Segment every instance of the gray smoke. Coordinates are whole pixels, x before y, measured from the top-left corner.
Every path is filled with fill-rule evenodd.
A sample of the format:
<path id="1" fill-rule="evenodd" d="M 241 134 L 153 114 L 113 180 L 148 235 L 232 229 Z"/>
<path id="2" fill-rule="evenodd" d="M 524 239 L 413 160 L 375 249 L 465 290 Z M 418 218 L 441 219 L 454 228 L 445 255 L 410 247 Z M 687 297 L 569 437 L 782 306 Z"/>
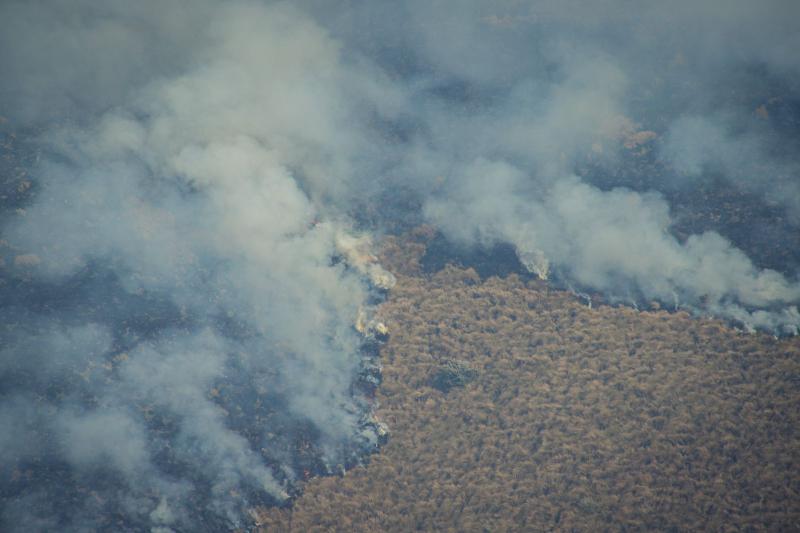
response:
<path id="1" fill-rule="evenodd" d="M 361 340 L 352 326 L 370 291 L 363 276 L 334 260 L 338 235 L 350 230 L 346 220 L 328 214 L 321 200 L 347 186 L 350 158 L 362 140 L 348 130 L 349 106 L 357 104 L 360 73 L 342 65 L 335 45 L 318 26 L 288 6 L 239 3 L 198 6 L 208 18 L 197 21 L 194 5 L 169 5 L 164 20 L 158 3 L 140 7 L 21 3 L 3 6 L 17 44 L 4 50 L 4 63 L 20 73 L 5 89 L 12 125 L 32 128 L 31 143 L 40 161 L 29 170 L 36 192 L 30 204 L 4 215 L 7 295 L 13 306 L 4 310 L 1 407 L 8 432 L 3 477 L 33 475 L 7 485 L 6 527 L 28 530 L 41 519 L 67 530 L 116 529 L 115 515 L 130 527 L 225 528 L 241 523 L 249 504 L 285 501 L 304 468 L 331 470 L 375 446 L 375 438 L 362 418 L 366 407 L 352 389 L 362 360 Z M 298 445 L 316 449 L 309 465 L 296 458 Z M 56 110 L 41 111 L 38 101 L 48 101 Z M 56 57 L 41 49 L 49 38 Z M 10 22 L 29 24 L 28 33 Z"/>
<path id="2" fill-rule="evenodd" d="M 795 334 L 798 324 L 797 238 L 800 198 L 797 76 L 800 62 L 791 50 L 799 44 L 793 21 L 800 9 L 792 2 L 627 3 L 623 2 L 475 2 L 460 2 L 457 9 L 447 3 L 405 2 L 385 22 L 370 6 L 359 20 L 367 36 L 355 33 L 342 15 L 338 32 L 362 46 L 379 48 L 384 30 L 390 45 L 375 56 L 406 82 L 407 98 L 403 144 L 409 149 L 390 172 L 416 182 L 425 216 L 457 244 L 487 247 L 504 242 L 514 245 L 522 262 L 541 275 L 553 273 L 569 282 L 631 302 L 657 300 L 670 306 L 733 319 L 746 327 Z M 718 208 L 734 197 L 733 226 L 713 223 L 715 213 L 688 231 L 672 231 L 698 206 L 701 195 Z M 788 259 L 767 261 L 773 269 L 755 263 L 735 243 L 737 239 L 754 250 L 789 249 Z M 752 212 L 767 213 L 747 227 Z M 370 32 L 365 23 L 377 20 L 378 29 Z M 707 195 L 719 184 L 724 193 Z M 687 210 L 682 204 L 688 200 L 697 202 Z"/>
<path id="3" fill-rule="evenodd" d="M 492 2 L 317 2 L 220 1 L 112 2 L 50 0 L 38 2 L 9 1 L 0 6 L 0 126 L 8 151 L 3 174 L 0 377 L 0 443 L 4 528 L 21 530 L 222 529 L 244 523 L 251 504 L 284 502 L 306 470 L 332 471 L 374 448 L 376 436 L 364 419 L 369 403 L 353 390 L 365 357 L 353 323 L 374 297 L 362 271 L 340 260 L 342 235 L 432 222 L 451 242 L 474 248 L 509 242 L 529 269 L 628 302 L 660 302 L 784 334 L 800 326 L 796 242 L 800 221 L 798 56 L 800 8 L 793 2 Z M 756 228 L 772 237 L 761 247 L 723 224 L 686 226 L 687 199 L 722 186 L 746 213 L 754 205 L 767 214 Z M 763 249 L 782 245 L 792 253 L 765 269 Z"/>

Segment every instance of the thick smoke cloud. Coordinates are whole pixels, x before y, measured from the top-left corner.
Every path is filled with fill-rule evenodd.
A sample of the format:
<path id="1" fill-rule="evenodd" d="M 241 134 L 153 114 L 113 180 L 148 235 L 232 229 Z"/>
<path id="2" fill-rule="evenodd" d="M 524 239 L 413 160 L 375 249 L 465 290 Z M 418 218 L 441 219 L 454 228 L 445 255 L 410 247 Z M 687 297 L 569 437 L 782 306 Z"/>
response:
<path id="1" fill-rule="evenodd" d="M 798 292 L 796 261 L 780 264 L 781 273 L 755 265 L 734 242 L 743 236 L 708 224 L 687 236 L 674 235 L 671 198 L 684 199 L 694 191 L 724 182 L 740 196 L 740 208 L 756 202 L 772 214 L 771 240 L 764 247 L 794 247 L 800 195 L 797 167 L 797 56 L 789 52 L 798 41 L 789 19 L 798 14 L 798 7 L 789 3 L 720 2 L 634 5 L 621 2 L 460 3 L 458 11 L 441 2 L 430 6 L 408 2 L 385 29 L 393 48 L 376 54 L 386 69 L 399 71 L 409 91 L 410 150 L 396 173 L 419 177 L 424 214 L 452 240 L 469 245 L 514 244 L 523 263 L 542 276 L 551 271 L 565 280 L 633 302 L 655 299 L 673 306 L 735 319 L 747 327 L 761 327 L 778 332 L 796 332 Z M 364 47 L 379 40 L 376 33 L 352 38 Z M 379 18 L 368 7 L 364 20 Z"/>
<path id="2" fill-rule="evenodd" d="M 710 225 L 679 234 L 676 201 L 720 185 L 771 213 L 770 234 L 791 243 L 800 223 L 798 50 L 798 6 L 790 2 L 491 2 L 297 2 L 237 1 L 103 2 L 39 2 L 5 2 L 0 8 L 0 128 L 25 168 L 4 165 L 2 213 L 2 319 L 0 376 L 0 448 L 4 527 L 22 530 L 221 529 L 244 523 L 252 503 L 283 503 L 307 470 L 334 471 L 374 448 L 376 435 L 355 380 L 366 359 L 353 321 L 374 301 L 367 268 L 342 243 L 365 243 L 351 234 L 380 232 L 428 221 L 454 243 L 472 247 L 511 243 L 530 271 L 633 303 L 655 301 L 787 334 L 800 325 L 796 255 L 772 270 L 752 259 L 735 232 Z"/>
<path id="3" fill-rule="evenodd" d="M 375 427 L 365 423 L 368 405 L 353 389 L 362 360 L 361 340 L 353 325 L 370 292 L 364 277 L 344 263 L 335 264 L 338 243 L 350 229 L 346 220 L 326 212 L 325 198 L 348 186 L 350 159 L 362 140 L 348 129 L 349 108 L 359 103 L 359 71 L 342 66 L 336 44 L 318 26 L 289 6 L 241 3 L 201 6 L 209 20 L 195 21 L 194 6 L 171 5 L 163 22 L 158 7 L 6 5 L 15 20 L 31 17 L 32 50 L 6 60 L 22 73 L 6 87 L 13 125 L 33 127 L 40 162 L 30 170 L 37 191 L 31 204 L 6 216 L 3 232 L 9 256 L 2 365 L 2 410 L 6 429 L 3 477 L 32 476 L 6 485 L 5 527 L 29 531 L 33 527 L 83 530 L 154 527 L 216 530 L 242 523 L 250 504 L 285 501 L 304 469 L 332 470 L 351 464 L 376 445 Z M 55 40 L 66 39 L 66 63 L 44 78 L 30 74 L 60 59 L 40 50 L 43 26 L 55 26 Z M 148 57 L 179 34 L 181 65 L 167 65 Z M 42 115 L 26 105 L 52 96 L 71 102 L 51 102 L 57 109 Z M 172 10 L 193 12 L 186 21 L 169 20 Z M 296 458 L 298 446 L 313 447 L 307 462 Z"/>

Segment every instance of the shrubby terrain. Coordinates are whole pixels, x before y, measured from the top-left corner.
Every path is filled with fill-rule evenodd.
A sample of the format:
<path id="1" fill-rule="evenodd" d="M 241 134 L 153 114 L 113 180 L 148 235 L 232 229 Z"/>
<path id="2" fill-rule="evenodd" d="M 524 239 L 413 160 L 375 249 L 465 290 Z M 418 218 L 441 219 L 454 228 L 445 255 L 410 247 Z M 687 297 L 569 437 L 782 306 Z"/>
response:
<path id="1" fill-rule="evenodd" d="M 388 240 L 382 261 L 396 273 L 399 281 L 380 311 L 392 334 L 383 350 L 384 382 L 379 391 L 380 417 L 392 427 L 392 439 L 370 463 L 339 477 L 312 479 L 292 508 L 260 510 L 256 515 L 263 531 L 367 531 L 696 530 L 791 530 L 800 521 L 800 481 L 796 475 L 800 451 L 800 339 L 738 333 L 721 322 L 655 309 L 641 312 L 627 307 L 589 307 L 570 294 L 513 274 L 481 280 L 474 270 L 451 266 L 425 276 L 418 263 L 432 234 L 423 228 L 402 239 Z M 431 379 L 454 359 L 478 371 L 474 380 L 441 392 Z"/>
<path id="2" fill-rule="evenodd" d="M 36 0 L 3 0 L 0 4 L 0 429 L 0 532 L 58 531 L 215 532 L 247 527 L 256 519 L 271 530 L 546 529 L 796 528 L 794 472 L 797 336 L 800 332 L 800 69 L 800 3 L 786 0 L 556 1 L 295 0 Z M 362 471 L 344 473 L 384 444 L 387 429 L 372 411 L 382 377 L 379 350 L 386 366 L 381 415 L 395 431 L 387 449 Z M 370 244 L 380 242 L 399 283 L 385 306 L 382 294 L 394 284 Z M 763 333 L 748 337 L 718 322 L 665 312 L 679 309 Z"/>

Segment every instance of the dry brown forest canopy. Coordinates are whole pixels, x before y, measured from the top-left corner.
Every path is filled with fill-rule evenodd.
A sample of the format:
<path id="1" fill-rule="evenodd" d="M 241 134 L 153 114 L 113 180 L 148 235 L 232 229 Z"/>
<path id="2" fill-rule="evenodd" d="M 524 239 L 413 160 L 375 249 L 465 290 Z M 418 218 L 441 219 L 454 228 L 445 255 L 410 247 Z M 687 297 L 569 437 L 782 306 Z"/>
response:
<path id="1" fill-rule="evenodd" d="M 687 314 L 604 306 L 591 309 L 570 294 L 512 275 L 481 280 L 473 270 L 450 266 L 432 275 L 423 274 L 418 264 L 431 231 L 421 228 L 402 238 L 388 239 L 382 261 L 397 274 L 398 282 L 380 312 L 393 334 L 383 349 L 384 376 L 378 413 L 393 429 L 389 443 L 370 462 L 339 477 L 313 479 L 291 509 L 259 509 L 258 519 L 263 531 L 477 531 L 796 530 L 800 525 L 800 338 L 776 339 L 764 334 L 742 334 L 715 320 L 693 318 Z M 476 379 L 445 393 L 432 386 L 435 374 L 454 360 L 477 371 Z"/>

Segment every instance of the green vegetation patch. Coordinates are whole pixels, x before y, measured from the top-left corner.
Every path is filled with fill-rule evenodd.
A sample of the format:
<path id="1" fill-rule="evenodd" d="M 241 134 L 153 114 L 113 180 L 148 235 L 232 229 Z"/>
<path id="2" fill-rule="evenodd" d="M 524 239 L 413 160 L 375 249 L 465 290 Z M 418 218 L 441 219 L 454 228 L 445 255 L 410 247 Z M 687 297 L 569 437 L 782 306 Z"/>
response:
<path id="1" fill-rule="evenodd" d="M 434 372 L 430 380 L 430 385 L 434 388 L 446 393 L 455 387 L 461 387 L 475 380 L 479 373 L 465 361 L 454 359 L 448 359 Z"/>

